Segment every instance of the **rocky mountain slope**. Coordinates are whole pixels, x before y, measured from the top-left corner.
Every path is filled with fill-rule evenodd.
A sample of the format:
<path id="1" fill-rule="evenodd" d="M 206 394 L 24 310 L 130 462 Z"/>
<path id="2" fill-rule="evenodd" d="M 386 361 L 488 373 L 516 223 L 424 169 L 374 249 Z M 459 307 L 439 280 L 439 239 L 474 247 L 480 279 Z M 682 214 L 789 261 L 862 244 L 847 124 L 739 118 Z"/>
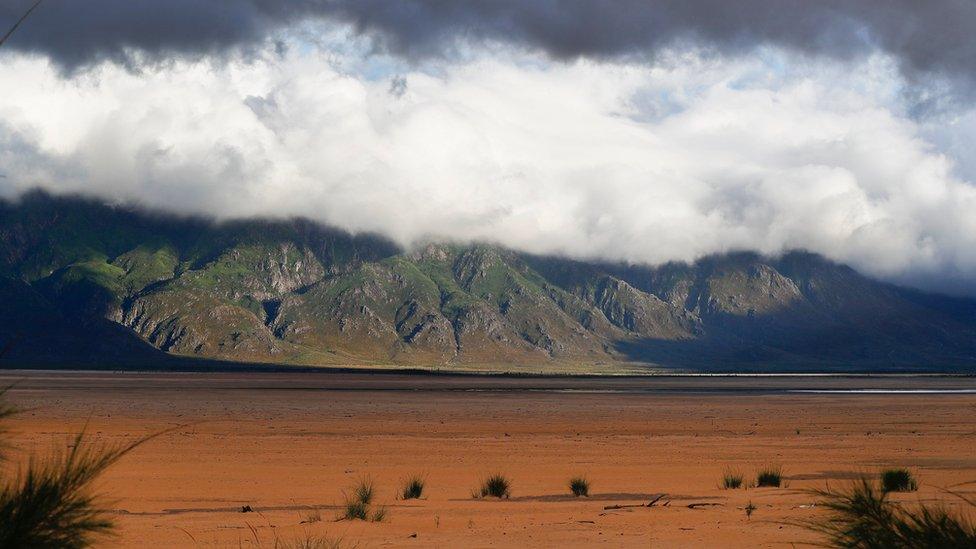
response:
<path id="1" fill-rule="evenodd" d="M 254 220 L 215 224 L 199 219 L 148 213 L 87 200 L 32 193 L 15 203 L 0 203 L 0 350 L 5 364 L 94 365 L 174 364 L 177 359 L 317 365 L 352 364 L 525 368 L 542 365 L 574 371 L 612 371 L 619 363 L 697 370 L 927 370 L 970 370 L 976 366 L 976 301 L 929 295 L 877 282 L 812 254 L 797 252 L 773 259 L 746 253 L 707 258 L 692 264 L 670 264 L 656 267 L 592 263 L 528 255 L 489 245 L 431 244 L 416 250 L 403 250 L 378 236 L 355 236 L 303 220 Z"/>

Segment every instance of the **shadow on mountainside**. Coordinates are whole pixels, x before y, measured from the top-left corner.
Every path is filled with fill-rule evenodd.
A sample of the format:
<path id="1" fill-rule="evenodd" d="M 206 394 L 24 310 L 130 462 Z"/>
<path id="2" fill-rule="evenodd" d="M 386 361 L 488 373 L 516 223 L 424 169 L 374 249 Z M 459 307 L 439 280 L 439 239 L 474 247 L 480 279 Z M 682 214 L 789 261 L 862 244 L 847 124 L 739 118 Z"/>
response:
<path id="1" fill-rule="evenodd" d="M 710 331 L 693 339 L 675 340 L 640 338 L 615 341 L 614 348 L 623 360 L 650 364 L 667 369 L 709 372 L 789 371 L 798 372 L 907 372 L 944 371 L 972 372 L 976 365 L 976 346 L 973 341 L 962 342 L 948 338 L 937 326 L 914 327 L 908 330 L 900 319 L 879 319 L 872 325 L 862 326 L 828 318 L 816 326 L 796 320 L 788 309 L 771 315 L 737 316 L 727 314 L 713 320 Z"/>

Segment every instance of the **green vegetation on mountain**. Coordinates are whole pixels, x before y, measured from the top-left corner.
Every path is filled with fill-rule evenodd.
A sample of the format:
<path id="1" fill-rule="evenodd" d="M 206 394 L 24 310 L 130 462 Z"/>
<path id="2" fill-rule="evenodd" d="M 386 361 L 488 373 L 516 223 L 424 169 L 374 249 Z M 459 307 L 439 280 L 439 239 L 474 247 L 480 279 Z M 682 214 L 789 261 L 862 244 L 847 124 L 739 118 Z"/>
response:
<path id="1" fill-rule="evenodd" d="M 773 259 L 745 253 L 705 258 L 694 264 L 670 264 L 656 267 L 580 261 L 523 254 L 488 244 L 432 244 L 406 251 L 377 236 L 348 234 L 304 220 L 212 222 L 104 205 L 95 201 L 30 193 L 15 203 L 0 203 L 0 348 L 9 348 L 6 362 L 61 364 L 166 362 L 170 357 L 287 364 L 393 364 L 442 367 L 564 365 L 597 371 L 621 364 L 687 369 L 967 369 L 976 364 L 976 305 L 970 300 L 931 296 L 874 281 L 812 254 L 797 252 Z"/>

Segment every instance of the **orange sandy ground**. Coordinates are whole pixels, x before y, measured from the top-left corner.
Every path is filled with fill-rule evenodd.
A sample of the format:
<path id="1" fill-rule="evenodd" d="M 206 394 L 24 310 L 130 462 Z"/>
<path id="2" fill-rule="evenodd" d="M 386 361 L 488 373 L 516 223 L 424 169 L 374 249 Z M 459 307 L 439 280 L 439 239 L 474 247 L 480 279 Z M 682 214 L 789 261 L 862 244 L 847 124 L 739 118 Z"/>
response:
<path id="1" fill-rule="evenodd" d="M 8 422 L 19 456 L 60 446 L 88 422 L 92 440 L 119 443 L 178 424 L 191 424 L 145 444 L 111 470 L 96 488 L 110 497 L 118 534 L 100 544 L 109 547 L 273 546 L 276 537 L 285 543 L 320 534 L 342 539 L 345 547 L 484 547 L 489 546 L 786 547 L 795 542 L 815 540 L 806 531 L 780 522 L 817 516 L 812 497 L 796 490 L 842 484 L 852 475 L 894 465 L 914 467 L 923 485 L 918 493 L 897 495 L 903 501 L 946 499 L 938 488 L 976 479 L 976 395 L 936 396 L 597 394 L 326 391 L 239 389 L 30 388 L 28 384 L 7 394 L 16 405 L 33 408 Z M 373 478 L 389 516 L 383 523 L 335 522 L 343 492 L 363 475 Z M 782 465 L 789 487 L 727 491 L 718 488 L 723 469 L 730 467 L 751 475 L 762 464 Z M 473 500 L 469 494 L 483 474 L 494 471 L 506 473 L 513 482 L 512 499 L 500 501 Z M 427 494 L 419 501 L 398 501 L 394 493 L 400 479 L 413 472 L 427 475 Z M 567 480 L 581 472 L 593 482 L 591 498 L 568 498 Z M 610 504 L 639 504 L 662 492 L 669 495 L 653 508 L 603 509 Z M 323 520 L 301 525 L 314 508 Z M 743 509 L 751 501 L 758 508 L 749 520 Z M 254 513 L 238 512 L 243 504 L 253 505 Z M 690 510 L 688 503 L 716 504 Z"/>

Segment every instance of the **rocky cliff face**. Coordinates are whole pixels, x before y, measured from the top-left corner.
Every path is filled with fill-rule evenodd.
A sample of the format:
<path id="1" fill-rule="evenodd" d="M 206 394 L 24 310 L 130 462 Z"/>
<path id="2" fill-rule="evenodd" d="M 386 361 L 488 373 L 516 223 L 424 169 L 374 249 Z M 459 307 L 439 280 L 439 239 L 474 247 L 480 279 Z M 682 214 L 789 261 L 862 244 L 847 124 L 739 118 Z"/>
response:
<path id="1" fill-rule="evenodd" d="M 0 346 L 9 347 L 6 360 L 97 361 L 111 352 L 98 342 L 114 341 L 116 361 L 129 357 L 179 356 L 238 361 L 312 364 L 397 363 L 410 365 L 495 364 L 601 364 L 628 362 L 690 369 L 835 368 L 971 368 L 976 362 L 976 305 L 969 300 L 930 296 L 880 283 L 811 254 L 797 253 L 775 258 L 736 254 L 656 267 L 582 262 L 521 254 L 494 246 L 433 244 L 406 252 L 377 237 L 349 235 L 304 221 L 211 223 L 108 207 L 91 201 L 31 195 L 18 204 L 0 204 L 0 278 L 5 311 L 0 317 Z"/>

